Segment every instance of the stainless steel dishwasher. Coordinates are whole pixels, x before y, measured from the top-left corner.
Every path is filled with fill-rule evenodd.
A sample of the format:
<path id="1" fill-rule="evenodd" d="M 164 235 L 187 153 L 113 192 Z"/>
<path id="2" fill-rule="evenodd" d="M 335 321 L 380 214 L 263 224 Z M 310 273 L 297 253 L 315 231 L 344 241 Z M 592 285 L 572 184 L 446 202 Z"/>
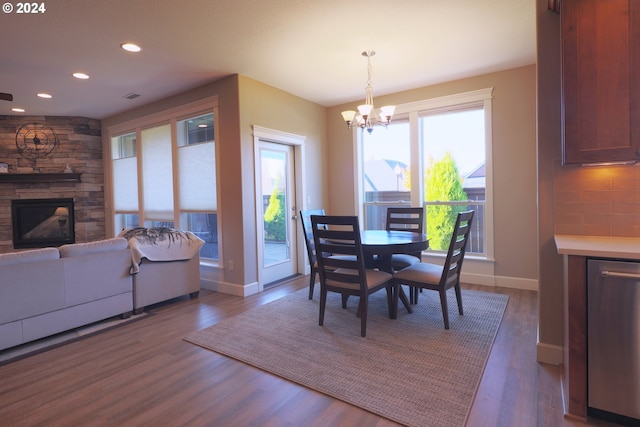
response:
<path id="1" fill-rule="evenodd" d="M 588 405 L 590 414 L 597 417 L 611 418 L 625 425 L 640 425 L 640 262 L 635 262 L 589 259 L 588 264 L 587 296 L 588 300 Z M 616 415 L 626 417 L 617 419 Z"/>

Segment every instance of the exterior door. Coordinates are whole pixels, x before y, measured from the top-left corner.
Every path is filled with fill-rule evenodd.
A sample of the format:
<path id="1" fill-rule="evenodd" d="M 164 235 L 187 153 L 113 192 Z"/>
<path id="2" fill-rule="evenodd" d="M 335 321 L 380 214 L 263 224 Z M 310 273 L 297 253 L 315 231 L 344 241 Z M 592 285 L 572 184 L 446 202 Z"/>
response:
<path id="1" fill-rule="evenodd" d="M 257 150 L 257 166 L 256 175 L 259 180 L 257 187 L 258 191 L 258 252 L 259 274 L 259 280 L 261 287 L 294 275 L 297 271 L 296 254 L 296 219 L 294 167 L 294 150 L 292 146 L 259 140 Z"/>

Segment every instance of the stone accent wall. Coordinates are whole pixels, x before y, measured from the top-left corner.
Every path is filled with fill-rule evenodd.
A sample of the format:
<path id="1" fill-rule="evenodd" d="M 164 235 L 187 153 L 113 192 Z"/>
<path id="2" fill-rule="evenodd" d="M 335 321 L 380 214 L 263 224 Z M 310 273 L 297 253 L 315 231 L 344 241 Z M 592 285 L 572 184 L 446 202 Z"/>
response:
<path id="1" fill-rule="evenodd" d="M 104 178 L 102 148 L 101 125 L 99 120 L 81 117 L 25 116 L 0 116 L 0 163 L 9 164 L 9 173 L 59 173 L 64 171 L 67 165 L 76 173 L 81 173 L 81 182 L 19 183 L 0 182 L 0 253 L 13 252 L 11 212 L 11 199 L 73 198 L 75 207 L 75 230 L 76 242 L 87 242 L 105 238 L 105 227 Z M 34 122 L 43 124 L 53 129 L 60 141 L 56 150 L 46 157 L 35 160 L 25 158 L 20 155 L 16 146 L 16 132 L 22 125 Z"/>

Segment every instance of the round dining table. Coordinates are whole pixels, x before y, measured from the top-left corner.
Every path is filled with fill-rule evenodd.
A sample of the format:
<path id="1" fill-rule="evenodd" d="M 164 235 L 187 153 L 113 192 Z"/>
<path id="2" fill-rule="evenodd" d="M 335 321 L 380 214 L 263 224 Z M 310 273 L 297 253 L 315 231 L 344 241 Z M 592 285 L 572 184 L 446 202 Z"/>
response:
<path id="1" fill-rule="evenodd" d="M 426 234 L 407 231 L 367 230 L 361 230 L 361 242 L 367 268 L 372 268 L 376 267 L 383 271 L 393 273 L 392 262 L 392 254 L 413 254 L 418 253 L 428 248 L 429 242 Z M 409 301 L 401 286 L 398 296 L 403 303 L 408 312 L 412 312 Z"/>

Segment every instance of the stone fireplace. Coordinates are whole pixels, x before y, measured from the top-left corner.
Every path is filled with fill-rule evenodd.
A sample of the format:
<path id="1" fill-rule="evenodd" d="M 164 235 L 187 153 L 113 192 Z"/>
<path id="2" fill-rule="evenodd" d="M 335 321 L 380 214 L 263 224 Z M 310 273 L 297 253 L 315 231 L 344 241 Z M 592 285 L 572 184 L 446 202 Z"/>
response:
<path id="1" fill-rule="evenodd" d="M 71 199 L 73 203 L 73 212 L 75 241 L 80 243 L 105 239 L 104 169 L 103 165 L 101 125 L 99 120 L 81 117 L 23 116 L 0 116 L 0 163 L 9 164 L 8 173 L 0 173 L 0 253 L 12 252 L 20 249 L 14 248 L 14 231 L 12 213 L 12 205 L 14 201 L 24 201 L 48 199 Z M 22 157 L 16 146 L 16 132 L 24 124 L 33 122 L 42 123 L 54 130 L 59 140 L 57 148 L 50 155 L 33 160 Z M 68 173 L 67 167 L 73 172 Z"/>
<path id="2" fill-rule="evenodd" d="M 13 200 L 11 204 L 12 212 L 13 246 L 15 249 L 48 247 L 56 247 L 64 244 L 75 243 L 74 210 L 74 203 L 72 198 L 59 198 L 55 199 L 45 199 Z"/>

